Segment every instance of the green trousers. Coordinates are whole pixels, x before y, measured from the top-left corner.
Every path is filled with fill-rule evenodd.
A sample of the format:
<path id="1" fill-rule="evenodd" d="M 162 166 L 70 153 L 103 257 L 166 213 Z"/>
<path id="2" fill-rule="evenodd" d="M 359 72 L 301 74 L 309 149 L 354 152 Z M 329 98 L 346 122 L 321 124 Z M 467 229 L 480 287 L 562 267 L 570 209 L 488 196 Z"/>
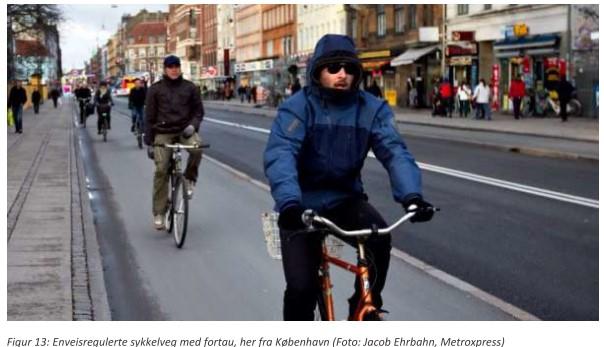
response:
<path id="1" fill-rule="evenodd" d="M 168 171 L 173 149 L 156 147 L 154 151 L 154 162 L 156 167 L 154 176 L 153 197 L 153 215 L 164 214 L 167 212 L 169 186 L 169 173 Z M 154 144 L 168 144 L 179 143 L 186 145 L 201 144 L 201 139 L 197 133 L 187 139 L 180 134 L 156 134 Z M 202 157 L 202 153 L 201 149 L 188 149 L 189 155 L 184 175 L 188 180 L 196 182 L 198 175 L 198 170 Z"/>

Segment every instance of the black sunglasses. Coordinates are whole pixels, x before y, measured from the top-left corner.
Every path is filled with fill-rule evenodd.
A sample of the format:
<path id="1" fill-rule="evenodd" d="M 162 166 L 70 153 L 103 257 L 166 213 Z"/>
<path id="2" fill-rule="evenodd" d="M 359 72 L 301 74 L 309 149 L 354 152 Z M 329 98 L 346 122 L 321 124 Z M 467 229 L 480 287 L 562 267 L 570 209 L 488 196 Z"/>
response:
<path id="1" fill-rule="evenodd" d="M 353 75 L 357 73 L 358 71 L 357 67 L 354 64 L 345 62 L 339 62 L 337 63 L 331 63 L 326 65 L 327 70 L 330 74 L 334 74 L 338 73 L 343 67 L 347 75 L 348 74 Z"/>

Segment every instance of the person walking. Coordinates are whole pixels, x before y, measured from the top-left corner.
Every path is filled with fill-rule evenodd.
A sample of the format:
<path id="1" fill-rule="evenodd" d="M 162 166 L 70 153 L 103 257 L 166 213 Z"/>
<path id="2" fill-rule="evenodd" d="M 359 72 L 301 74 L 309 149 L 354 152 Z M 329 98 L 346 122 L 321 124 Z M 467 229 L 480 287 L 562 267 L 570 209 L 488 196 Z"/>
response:
<path id="1" fill-rule="evenodd" d="M 452 103 L 453 96 L 453 92 L 451 84 L 449 82 L 448 78 L 444 78 L 439 86 L 439 94 L 443 109 L 444 115 L 446 117 L 452 117 L 453 109 L 453 101 Z"/>
<path id="2" fill-rule="evenodd" d="M 525 95 L 526 95 L 525 86 L 524 82 L 521 80 L 520 76 L 515 77 L 510 84 L 509 95 L 512 100 L 513 104 L 514 117 L 516 120 L 520 119 L 521 113 L 521 109 L 520 111 L 522 101 Z"/>
<path id="3" fill-rule="evenodd" d="M 50 97 L 53 101 L 54 108 L 57 108 L 58 99 L 60 96 L 60 92 L 59 90 L 56 86 L 52 88 L 50 92 Z"/>
<path id="4" fill-rule="evenodd" d="M 251 89 L 250 92 L 252 101 L 255 105 L 257 102 L 257 87 L 255 84 Z"/>
<path id="5" fill-rule="evenodd" d="M 490 109 L 488 108 L 489 104 L 490 94 L 490 89 L 486 84 L 484 79 L 480 79 L 479 83 L 474 90 L 474 94 L 472 98 L 475 102 L 476 106 L 476 110 L 475 119 L 484 119 L 491 120 Z"/>
<path id="6" fill-rule="evenodd" d="M 8 106 L 11 107 L 13 115 L 15 122 L 15 133 L 22 133 L 23 131 L 22 123 L 23 107 L 27 100 L 26 90 L 22 86 L 22 82 L 19 80 L 15 80 L 15 85 L 11 89 L 9 93 Z"/>
<path id="7" fill-rule="evenodd" d="M 460 107 L 459 110 L 460 118 L 467 118 L 470 108 L 470 101 L 472 94 L 471 90 L 467 83 L 468 82 L 463 81 L 458 89 L 457 95 L 459 102 Z"/>
<path id="8" fill-rule="evenodd" d="M 373 95 L 378 98 L 383 98 L 383 96 L 380 88 L 377 83 L 376 79 L 373 79 L 371 86 L 367 89 L 367 92 L 371 93 Z"/>
<path id="9" fill-rule="evenodd" d="M 566 122 L 568 120 L 567 115 L 567 107 L 568 103 L 572 97 L 572 95 L 575 89 L 573 85 L 569 82 L 567 80 L 565 75 L 563 75 L 558 85 L 557 91 L 560 104 L 560 114 L 562 122 Z"/>
<path id="10" fill-rule="evenodd" d="M 34 112 L 36 114 L 40 113 L 39 112 L 39 108 L 41 99 L 41 94 L 38 87 L 32 93 L 31 99 L 32 101 Z"/>
<path id="11" fill-rule="evenodd" d="M 294 84 L 292 86 L 291 90 L 291 94 L 293 95 L 297 92 L 302 89 L 301 84 L 299 78 L 296 78 Z"/>

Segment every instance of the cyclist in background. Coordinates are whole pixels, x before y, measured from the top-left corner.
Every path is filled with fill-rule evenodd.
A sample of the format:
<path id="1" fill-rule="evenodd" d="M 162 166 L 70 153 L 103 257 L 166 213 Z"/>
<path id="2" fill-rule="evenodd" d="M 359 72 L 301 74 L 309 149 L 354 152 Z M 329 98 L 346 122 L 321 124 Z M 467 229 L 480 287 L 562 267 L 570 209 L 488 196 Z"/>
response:
<path id="1" fill-rule="evenodd" d="M 201 144 L 201 139 L 197 133 L 204 114 L 199 87 L 182 77 L 180 60 L 177 56 L 169 55 L 164 60 L 164 74 L 162 79 L 151 86 L 148 91 L 145 106 L 145 142 L 149 158 L 154 160 L 156 166 L 153 187 L 153 224 L 158 231 L 165 228 L 165 215 L 168 205 L 168 183 L 169 175 L 168 171 L 172 150 L 159 147 L 154 149 L 153 144 L 171 144 L 176 142 L 188 145 Z M 198 169 L 202 156 L 201 149 L 188 149 L 189 157 L 184 175 L 187 181 L 187 195 L 191 198 L 193 193 L 198 174 Z"/>
<path id="2" fill-rule="evenodd" d="M 142 79 L 137 78 L 133 81 L 135 82 L 135 87 L 130 90 L 129 97 L 129 108 L 132 112 L 132 121 L 131 132 L 134 132 L 137 124 L 142 127 L 143 118 L 146 95 L 146 88 L 144 88 Z"/>
<path id="3" fill-rule="evenodd" d="M 78 101 L 80 110 L 80 124 L 85 126 L 87 115 L 88 117 L 86 106 L 87 101 L 86 100 L 90 101 L 92 95 L 90 90 L 87 86 L 86 81 L 77 87 L 74 92 L 75 96 Z"/>
<path id="4" fill-rule="evenodd" d="M 362 75 L 362 68 L 352 39 L 346 36 L 327 34 L 319 40 L 308 68 L 308 80 L 310 84 L 284 102 L 279 109 L 271 130 L 264 156 L 264 170 L 270 184 L 276 211 L 280 213 L 278 222 L 282 244 L 282 255 L 286 284 L 283 313 L 285 320 L 312 320 L 320 288 L 317 275 L 320 262 L 321 247 L 319 235 L 296 232 L 306 228 L 300 216 L 307 209 L 311 209 L 345 229 L 382 228 L 387 225 L 382 217 L 369 202 L 363 188 L 360 173 L 369 150 L 373 152 L 389 173 L 394 199 L 407 209 L 412 205 L 417 206 L 417 213 L 410 221 L 421 222 L 431 220 L 433 213 L 431 206 L 422 196 L 420 171 L 397 130 L 392 111 L 385 101 L 359 89 Z M 370 274 L 374 304 L 381 313 L 382 303 L 381 293 L 384 287 L 390 259 L 391 237 L 387 234 L 369 238 L 366 244 L 371 262 Z M 349 300 L 351 317 L 359 299 L 359 283 L 355 283 L 355 293 Z"/>
<path id="5" fill-rule="evenodd" d="M 107 82 L 103 81 L 99 83 L 99 89 L 96 91 L 94 99 L 97 110 L 97 130 L 98 134 L 101 134 L 102 120 L 102 113 L 107 111 L 107 130 L 111 129 L 111 106 L 114 105 L 110 91 L 108 87 Z"/>

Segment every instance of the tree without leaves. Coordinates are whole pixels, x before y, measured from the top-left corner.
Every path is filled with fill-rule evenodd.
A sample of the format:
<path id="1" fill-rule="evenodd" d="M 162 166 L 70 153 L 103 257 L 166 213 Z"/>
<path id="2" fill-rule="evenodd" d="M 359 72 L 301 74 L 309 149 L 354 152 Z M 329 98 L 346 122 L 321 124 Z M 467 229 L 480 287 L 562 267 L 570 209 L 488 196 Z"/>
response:
<path id="1" fill-rule="evenodd" d="M 64 19 L 62 12 L 57 5 L 45 4 L 7 4 L 7 11 L 7 77 L 9 81 L 15 77 L 14 54 L 14 40 L 18 35 L 25 34 L 35 35 L 48 33 L 55 26 Z"/>

